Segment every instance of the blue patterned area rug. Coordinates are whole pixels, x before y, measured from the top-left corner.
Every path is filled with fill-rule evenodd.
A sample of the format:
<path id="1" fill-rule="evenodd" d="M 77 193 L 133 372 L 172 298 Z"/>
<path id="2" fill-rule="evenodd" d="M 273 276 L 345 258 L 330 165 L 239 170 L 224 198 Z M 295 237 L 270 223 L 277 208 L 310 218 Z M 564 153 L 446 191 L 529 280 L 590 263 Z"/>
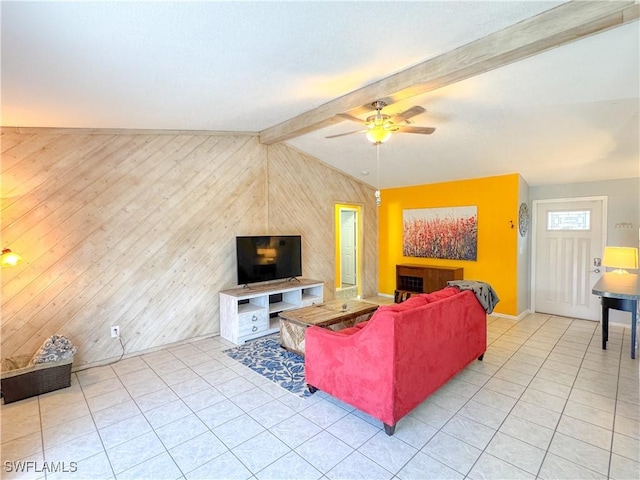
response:
<path id="1" fill-rule="evenodd" d="M 250 341 L 241 346 L 230 349 L 224 351 L 227 355 L 290 392 L 301 397 L 306 397 L 311 395 L 306 387 L 304 371 L 304 361 L 303 357 L 282 348 L 279 341 L 279 334 L 274 334 Z"/>

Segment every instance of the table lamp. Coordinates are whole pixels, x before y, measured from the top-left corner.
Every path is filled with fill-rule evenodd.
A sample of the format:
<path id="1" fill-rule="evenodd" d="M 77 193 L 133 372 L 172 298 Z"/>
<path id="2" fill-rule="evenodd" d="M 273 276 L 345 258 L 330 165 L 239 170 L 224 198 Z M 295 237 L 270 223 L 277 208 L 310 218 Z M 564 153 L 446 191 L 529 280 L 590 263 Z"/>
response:
<path id="1" fill-rule="evenodd" d="M 622 247 L 606 246 L 603 255 L 602 266 L 609 267 L 616 269 L 611 273 L 622 274 L 628 274 L 627 269 L 638 269 L 638 249 L 631 247 Z"/>

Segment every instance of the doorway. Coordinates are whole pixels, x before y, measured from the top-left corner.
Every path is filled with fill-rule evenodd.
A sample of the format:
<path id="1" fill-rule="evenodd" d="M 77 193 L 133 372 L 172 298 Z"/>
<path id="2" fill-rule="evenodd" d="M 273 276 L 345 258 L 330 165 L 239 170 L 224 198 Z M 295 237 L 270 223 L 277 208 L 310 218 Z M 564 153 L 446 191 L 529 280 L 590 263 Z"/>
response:
<path id="1" fill-rule="evenodd" d="M 335 284 L 336 288 L 336 298 L 359 298 L 360 290 L 360 257 L 359 252 L 360 238 L 361 209 L 358 205 L 336 204 L 336 280 Z"/>
<path id="2" fill-rule="evenodd" d="M 588 197 L 569 199 L 539 200 L 533 202 L 533 230 L 532 259 L 534 291 L 532 297 L 534 311 L 561 316 L 599 321 L 601 313 L 599 298 L 591 293 L 593 286 L 602 274 L 603 268 L 599 265 L 606 240 L 606 217 L 607 197 Z"/>

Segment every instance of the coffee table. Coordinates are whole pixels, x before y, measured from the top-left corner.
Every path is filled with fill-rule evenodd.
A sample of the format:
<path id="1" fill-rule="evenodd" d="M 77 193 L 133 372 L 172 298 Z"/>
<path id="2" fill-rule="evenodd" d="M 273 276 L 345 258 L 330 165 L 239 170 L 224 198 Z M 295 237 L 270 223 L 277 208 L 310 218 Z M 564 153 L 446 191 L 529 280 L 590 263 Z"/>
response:
<path id="1" fill-rule="evenodd" d="M 346 328 L 369 319 L 378 307 L 378 305 L 361 301 L 340 299 L 302 308 L 284 311 L 279 314 L 280 320 L 280 342 L 282 347 L 304 357 L 305 349 L 305 330 L 311 326 L 318 326 L 335 330 Z"/>

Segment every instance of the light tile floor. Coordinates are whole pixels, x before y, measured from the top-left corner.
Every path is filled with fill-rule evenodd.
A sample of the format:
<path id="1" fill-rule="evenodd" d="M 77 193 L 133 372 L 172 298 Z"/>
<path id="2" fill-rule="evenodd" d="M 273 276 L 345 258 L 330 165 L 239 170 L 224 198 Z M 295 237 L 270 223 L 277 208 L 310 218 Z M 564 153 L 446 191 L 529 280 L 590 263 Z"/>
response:
<path id="1" fill-rule="evenodd" d="M 394 437 L 387 437 L 378 421 L 320 392 L 307 399 L 298 398 L 227 357 L 222 351 L 230 346 L 216 336 L 75 373 L 71 387 L 1 407 L 3 478 L 96 479 L 379 479 L 567 479 L 590 478 L 640 479 L 639 361 L 629 359 L 630 330 L 612 326 L 607 351 L 601 350 L 599 323 L 533 314 L 520 321 L 488 316 L 489 347 L 483 362 L 475 361 L 398 423 Z M 54 467 L 68 471 L 45 472 Z"/>

